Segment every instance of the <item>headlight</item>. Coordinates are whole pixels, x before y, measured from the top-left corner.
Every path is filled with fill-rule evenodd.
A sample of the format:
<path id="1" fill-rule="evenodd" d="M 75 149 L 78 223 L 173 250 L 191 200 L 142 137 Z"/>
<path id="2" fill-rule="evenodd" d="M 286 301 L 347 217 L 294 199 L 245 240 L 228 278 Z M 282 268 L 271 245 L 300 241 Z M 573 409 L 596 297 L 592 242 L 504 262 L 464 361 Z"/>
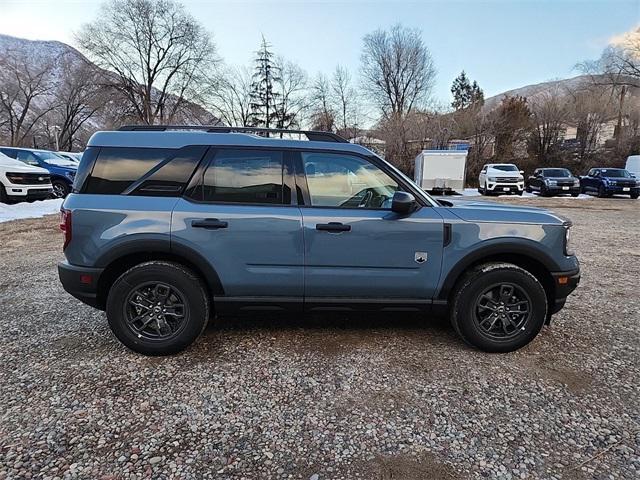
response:
<path id="1" fill-rule="evenodd" d="M 72 180 L 75 179 L 76 172 L 72 171 L 69 171 L 65 173 L 66 176 Z"/>
<path id="2" fill-rule="evenodd" d="M 574 255 L 574 253 L 570 240 L 570 228 L 569 226 L 565 226 L 565 245 L 564 249 L 565 251 L 565 255 L 570 256 Z"/>
<path id="3" fill-rule="evenodd" d="M 544 181 L 546 182 L 544 183 L 547 183 L 547 185 L 553 185 L 553 186 L 557 185 L 557 181 L 556 180 L 552 180 L 548 179 Z"/>
<path id="4" fill-rule="evenodd" d="M 579 179 L 574 179 L 573 186 L 580 186 L 580 182 Z"/>
<path id="5" fill-rule="evenodd" d="M 496 177 L 488 177 L 488 181 L 491 182 L 496 182 Z"/>

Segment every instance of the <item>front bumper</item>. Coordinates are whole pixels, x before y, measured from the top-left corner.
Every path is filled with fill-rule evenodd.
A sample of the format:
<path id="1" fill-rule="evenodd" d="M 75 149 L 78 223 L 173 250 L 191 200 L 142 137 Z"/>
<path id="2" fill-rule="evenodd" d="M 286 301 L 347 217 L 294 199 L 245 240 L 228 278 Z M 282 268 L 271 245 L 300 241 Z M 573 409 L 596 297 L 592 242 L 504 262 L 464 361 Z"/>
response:
<path id="1" fill-rule="evenodd" d="M 5 186 L 5 189 L 7 196 L 17 199 L 45 199 L 50 197 L 53 191 L 51 184 L 47 185 L 16 185 L 13 184 Z"/>
<path id="2" fill-rule="evenodd" d="M 552 275 L 554 283 L 554 297 L 550 306 L 550 313 L 555 314 L 563 308 L 567 298 L 577 287 L 580 281 L 580 269 L 564 272 L 553 272 Z"/>
<path id="3" fill-rule="evenodd" d="M 487 190 L 494 193 L 505 193 L 503 194 L 511 193 L 515 193 L 519 194 L 523 192 L 524 188 L 524 182 L 514 183 L 498 183 L 500 182 L 493 183 L 489 182 L 487 185 Z"/>
<path id="4" fill-rule="evenodd" d="M 640 187 L 629 187 L 613 185 L 609 185 L 605 187 L 606 194 L 618 194 L 625 195 L 640 194 Z"/>
<path id="5" fill-rule="evenodd" d="M 546 186 L 546 192 L 551 195 L 571 194 L 574 195 L 580 194 L 580 186 L 570 186 L 566 189 L 563 188 L 563 186 Z"/>
<path id="6" fill-rule="evenodd" d="M 99 278 L 103 271 L 103 268 L 94 268 L 74 266 L 65 261 L 58 263 L 58 268 L 59 278 L 65 290 L 80 301 L 96 308 L 103 309 L 104 307 L 99 300 L 97 295 Z"/>

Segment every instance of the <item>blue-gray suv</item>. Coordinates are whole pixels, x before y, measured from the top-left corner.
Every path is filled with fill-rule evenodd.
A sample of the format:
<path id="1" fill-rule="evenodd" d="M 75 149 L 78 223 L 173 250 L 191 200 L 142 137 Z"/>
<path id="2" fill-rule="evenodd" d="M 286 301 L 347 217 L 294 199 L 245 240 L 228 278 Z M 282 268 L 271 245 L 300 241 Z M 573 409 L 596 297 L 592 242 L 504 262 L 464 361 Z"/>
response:
<path id="1" fill-rule="evenodd" d="M 120 341 L 135 352 L 160 356 L 183 350 L 199 336 L 213 314 L 249 311 L 416 311 L 429 315 L 448 314 L 455 330 L 465 342 L 489 352 L 508 352 L 530 343 L 579 283 L 579 263 L 569 246 L 570 222 L 548 211 L 532 207 L 432 198 L 394 167 L 362 146 L 351 144 L 334 134 L 321 132 L 278 131 L 249 128 L 147 126 L 95 133 L 81 161 L 72 191 L 60 211 L 66 260 L 58 265 L 63 288 L 83 302 L 106 311 L 109 326 Z"/>

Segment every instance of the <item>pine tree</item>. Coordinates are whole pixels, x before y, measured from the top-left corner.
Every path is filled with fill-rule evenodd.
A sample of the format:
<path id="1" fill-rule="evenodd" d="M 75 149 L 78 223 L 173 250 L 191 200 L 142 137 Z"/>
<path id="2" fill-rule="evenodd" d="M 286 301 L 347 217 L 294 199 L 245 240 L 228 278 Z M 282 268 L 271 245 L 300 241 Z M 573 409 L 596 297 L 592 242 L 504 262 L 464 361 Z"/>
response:
<path id="1" fill-rule="evenodd" d="M 452 106 L 456 111 L 465 109 L 469 107 L 477 104 L 481 105 L 484 101 L 484 94 L 475 80 L 472 85 L 464 71 L 463 70 L 460 75 L 454 80 L 451 89 L 452 94 L 454 98 L 452 102 Z"/>
<path id="2" fill-rule="evenodd" d="M 263 35 L 260 49 L 256 52 L 255 67 L 251 87 L 251 122 L 252 126 L 262 126 L 266 128 L 271 128 L 278 123 L 279 116 L 277 111 L 279 94 L 274 90 L 274 83 L 280 82 L 280 72 L 274 58 L 274 54 L 270 51 L 270 47 Z"/>

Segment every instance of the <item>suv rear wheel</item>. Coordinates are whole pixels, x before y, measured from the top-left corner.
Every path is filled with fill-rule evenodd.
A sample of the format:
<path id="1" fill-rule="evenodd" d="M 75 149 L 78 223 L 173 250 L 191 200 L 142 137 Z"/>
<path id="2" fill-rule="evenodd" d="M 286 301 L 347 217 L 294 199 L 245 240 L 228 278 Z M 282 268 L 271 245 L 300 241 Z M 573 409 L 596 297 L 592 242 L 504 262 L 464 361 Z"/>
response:
<path id="1" fill-rule="evenodd" d="M 453 327 L 466 343 L 488 352 L 508 352 L 516 350 L 528 344 L 539 332 L 544 324 L 547 312 L 547 299 L 545 291 L 540 282 L 529 272 L 513 264 L 492 263 L 479 266 L 471 270 L 461 279 L 454 293 L 451 317 Z"/>
<path id="2" fill-rule="evenodd" d="M 108 295 L 106 309 L 108 321 L 111 329 L 118 339 L 133 351 L 147 355 L 169 355 L 183 350 L 196 340 L 206 326 L 209 316 L 209 302 L 206 290 L 202 282 L 191 270 L 177 263 L 162 261 L 150 261 L 135 266 L 123 273 L 113 284 Z"/>

